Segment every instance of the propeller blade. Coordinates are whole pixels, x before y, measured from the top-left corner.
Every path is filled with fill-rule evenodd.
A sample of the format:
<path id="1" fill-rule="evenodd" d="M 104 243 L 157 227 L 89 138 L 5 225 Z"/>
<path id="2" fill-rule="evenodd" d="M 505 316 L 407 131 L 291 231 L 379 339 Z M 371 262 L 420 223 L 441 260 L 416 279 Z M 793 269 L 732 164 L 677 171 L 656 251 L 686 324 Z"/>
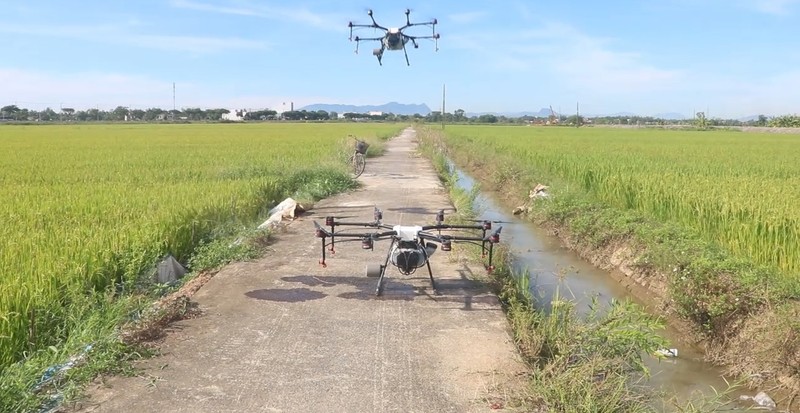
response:
<path id="1" fill-rule="evenodd" d="M 329 237 L 333 235 L 323 227 L 317 222 L 313 221 L 315 228 L 315 233 L 316 237 L 321 238 Z"/>
<path id="2" fill-rule="evenodd" d="M 502 225 L 490 234 L 485 237 L 484 240 L 493 243 L 499 243 L 500 241 L 500 234 L 502 229 Z"/>
<path id="3" fill-rule="evenodd" d="M 468 221 L 472 222 L 477 222 L 481 223 L 485 222 L 498 223 L 513 223 L 512 221 L 494 220 L 475 219 L 471 220 Z"/>

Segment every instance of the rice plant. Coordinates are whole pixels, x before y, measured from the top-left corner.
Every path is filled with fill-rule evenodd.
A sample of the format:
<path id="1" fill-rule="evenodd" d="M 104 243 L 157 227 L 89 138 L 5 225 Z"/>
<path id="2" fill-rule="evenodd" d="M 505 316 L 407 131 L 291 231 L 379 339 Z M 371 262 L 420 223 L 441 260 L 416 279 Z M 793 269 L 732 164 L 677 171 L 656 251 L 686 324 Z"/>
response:
<path id="1" fill-rule="evenodd" d="M 398 131 L 402 126 L 389 124 L 279 124 L 153 125 L 107 125 L 5 126 L 0 129 L 0 312 L 0 369 L 39 350 L 65 341 L 72 331 L 71 314 L 84 296 L 111 291 L 117 294 L 129 290 L 141 275 L 167 253 L 185 262 L 195 247 L 212 238 L 220 225 L 251 225 L 269 208 L 299 189 L 317 199 L 352 185 L 345 168 L 344 154 L 351 150 L 348 133 L 372 140 Z"/>
<path id="2" fill-rule="evenodd" d="M 655 219 L 674 222 L 697 231 L 708 241 L 722 246 L 737 255 L 775 269 L 786 278 L 795 279 L 800 271 L 800 166 L 800 135 L 751 134 L 734 131 L 703 132 L 650 129 L 513 127 L 452 125 L 447 127 L 447 145 L 477 167 L 490 162 L 503 168 L 492 168 L 506 178 L 505 170 L 522 172 L 509 175 L 508 179 L 558 179 L 568 185 L 581 188 L 601 201 L 617 208 L 639 211 Z"/>

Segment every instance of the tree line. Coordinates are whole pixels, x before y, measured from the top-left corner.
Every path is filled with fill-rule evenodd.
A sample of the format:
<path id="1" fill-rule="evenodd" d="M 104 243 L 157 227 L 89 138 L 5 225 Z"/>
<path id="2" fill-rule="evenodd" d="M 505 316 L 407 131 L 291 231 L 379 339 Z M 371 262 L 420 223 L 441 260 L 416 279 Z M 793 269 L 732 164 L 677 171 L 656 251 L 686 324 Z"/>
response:
<path id="1" fill-rule="evenodd" d="M 293 121 L 325 121 L 341 119 L 353 121 L 378 121 L 401 122 L 413 121 L 435 123 L 529 124 L 554 124 L 576 126 L 591 124 L 602 125 L 637 125 L 644 126 L 675 125 L 692 126 L 702 128 L 712 127 L 745 126 L 800 127 L 800 115 L 787 115 L 769 118 L 763 114 L 754 119 L 746 121 L 727 119 L 709 119 L 702 112 L 698 112 L 693 119 L 672 120 L 643 116 L 608 116 L 587 118 L 576 114 L 569 116 L 557 114 L 547 117 L 526 116 L 514 117 L 491 114 L 467 116 L 463 108 L 450 112 L 433 111 L 425 115 L 417 114 L 410 115 L 387 113 L 361 113 L 347 112 L 340 115 L 336 112 L 297 110 L 281 112 L 266 109 L 254 111 L 235 111 L 236 118 L 248 121 L 288 120 Z M 112 110 L 104 110 L 97 108 L 82 110 L 64 107 L 57 111 L 49 107 L 40 111 L 11 105 L 0 107 L 0 121 L 37 122 L 111 122 L 134 121 L 146 122 L 169 121 L 203 121 L 214 122 L 225 121 L 225 115 L 231 113 L 229 109 L 219 108 L 213 109 L 187 108 L 168 110 L 159 108 L 137 109 L 119 106 Z"/>

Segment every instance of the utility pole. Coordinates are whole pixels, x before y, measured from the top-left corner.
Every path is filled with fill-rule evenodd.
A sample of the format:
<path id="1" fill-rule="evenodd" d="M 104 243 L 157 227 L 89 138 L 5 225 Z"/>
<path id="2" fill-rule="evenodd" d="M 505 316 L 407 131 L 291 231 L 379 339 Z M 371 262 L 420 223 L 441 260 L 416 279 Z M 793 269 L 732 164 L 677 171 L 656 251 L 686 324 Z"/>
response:
<path id="1" fill-rule="evenodd" d="M 445 84 L 443 84 L 442 93 L 442 114 L 441 112 L 442 118 L 442 129 L 445 129 L 445 103 L 446 91 Z"/>
<path id="2" fill-rule="evenodd" d="M 576 127 L 580 127 L 581 121 L 579 113 L 579 102 L 576 102 Z"/>

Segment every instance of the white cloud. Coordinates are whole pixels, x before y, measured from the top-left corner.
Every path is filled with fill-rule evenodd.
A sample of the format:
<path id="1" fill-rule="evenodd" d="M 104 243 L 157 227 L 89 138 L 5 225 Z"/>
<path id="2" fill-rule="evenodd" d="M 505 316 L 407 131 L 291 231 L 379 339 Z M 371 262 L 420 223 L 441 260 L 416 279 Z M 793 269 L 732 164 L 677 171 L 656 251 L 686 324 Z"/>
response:
<path id="1" fill-rule="evenodd" d="M 279 21 L 289 21 L 321 29 L 343 31 L 346 26 L 344 16 L 318 13 L 305 8 L 293 7 L 284 7 L 250 3 L 235 2 L 235 6 L 229 6 L 227 2 L 216 4 L 191 0 L 171 0 L 170 5 L 177 8 L 208 12 L 213 13 L 249 16 Z"/>
<path id="2" fill-rule="evenodd" d="M 772 115 L 795 114 L 800 106 L 800 96 L 786 91 L 796 90 L 800 85 L 800 71 L 796 70 L 761 76 L 757 81 L 728 76 L 716 76 L 698 79 L 693 82 L 702 94 L 713 97 L 715 104 L 709 108 L 712 116 L 735 117 L 756 115 L 761 114 Z M 709 102 L 699 102 L 705 105 Z"/>
<path id="3" fill-rule="evenodd" d="M 763 13 L 778 15 L 782 15 L 789 14 L 792 7 L 797 4 L 800 4 L 800 0 L 748 0 L 743 3 L 747 6 Z"/>
<path id="4" fill-rule="evenodd" d="M 18 102 L 18 106 L 34 109 L 42 109 L 49 106 L 57 108 L 61 105 L 81 109 L 91 108 L 97 106 L 107 109 L 119 106 L 169 105 L 171 108 L 172 83 L 140 76 L 112 73 L 86 73 L 58 74 L 8 68 L 0 68 L 0 84 L 4 85 L 4 98 Z"/>
<path id="5" fill-rule="evenodd" d="M 448 20 L 452 21 L 459 24 L 467 24 L 475 22 L 481 19 L 488 14 L 485 12 L 481 12 L 475 11 L 473 12 L 467 12 L 452 14 L 447 16 Z"/>
<path id="6" fill-rule="evenodd" d="M 214 37 L 147 34 L 139 34 L 132 31 L 130 27 L 138 25 L 135 21 L 128 24 L 113 25 L 109 24 L 99 25 L 64 25 L 60 26 L 48 25 L 20 25 L 10 24 L 0 25 L 0 33 L 7 33 L 30 36 L 65 37 L 83 40 L 124 45 L 131 45 L 144 48 L 158 49 L 196 53 L 212 53 L 232 49 L 263 49 L 268 48 L 268 43 L 261 41 L 256 41 L 235 37 Z"/>
<path id="7" fill-rule="evenodd" d="M 484 62 L 487 67 L 500 72 L 525 72 L 536 71 L 541 75 L 550 77 L 551 81 L 590 92 L 620 93 L 662 90 L 680 81 L 682 74 L 679 70 L 657 68 L 647 62 L 645 57 L 634 52 L 618 51 L 611 47 L 613 40 L 586 35 L 572 26 L 555 22 L 547 22 L 540 27 L 524 30 L 460 34 L 448 38 L 450 46 L 471 51 L 482 56 L 477 61 Z"/>
<path id="8" fill-rule="evenodd" d="M 97 107 L 104 110 L 110 110 L 118 106 L 126 106 L 139 109 L 154 107 L 169 109 L 173 106 L 173 82 L 143 76 L 115 73 L 84 72 L 78 73 L 54 73 L 6 68 L 0 68 L 0 84 L 4 84 L 3 97 L 7 101 L 1 104 L 16 104 L 20 107 L 37 110 L 41 110 L 48 107 L 58 110 L 61 106 L 84 110 Z M 198 107 L 202 108 L 257 109 L 269 108 L 280 111 L 289 109 L 293 101 L 295 109 L 314 103 L 354 103 L 350 101 L 345 102 L 342 97 L 308 96 L 239 95 L 234 92 L 227 92 L 224 85 L 176 82 L 176 108 Z"/>

